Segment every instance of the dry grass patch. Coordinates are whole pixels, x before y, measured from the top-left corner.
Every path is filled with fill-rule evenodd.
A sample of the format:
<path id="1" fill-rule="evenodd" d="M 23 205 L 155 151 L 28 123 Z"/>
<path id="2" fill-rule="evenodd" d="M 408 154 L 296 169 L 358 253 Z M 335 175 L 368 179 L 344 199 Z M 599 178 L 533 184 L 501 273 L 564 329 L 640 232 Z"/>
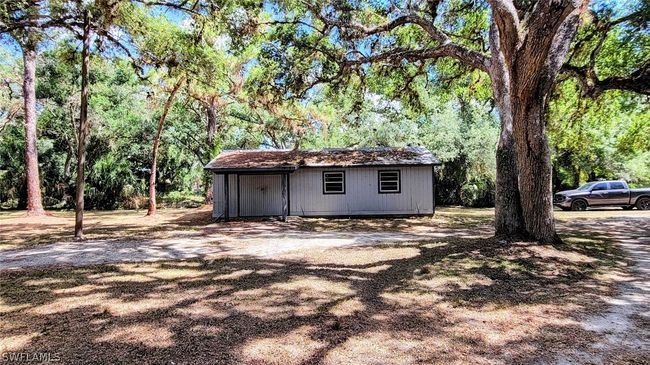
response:
<path id="1" fill-rule="evenodd" d="M 196 209 L 161 209 L 156 217 L 145 217 L 146 211 L 127 210 L 105 211 L 89 211 L 84 214 L 84 233 L 87 239 L 107 239 L 112 240 L 124 238 L 136 239 L 153 238 L 165 238 L 180 234 L 194 233 L 200 233 L 212 222 L 211 213 L 211 207 L 206 206 Z M 12 211 L 10 212 L 0 212 L 0 250 L 57 242 L 64 242 L 73 240 L 74 226 L 74 211 L 52 211 L 47 216 L 37 217 L 24 216 L 24 212 Z M 18 236 L 15 232 L 22 232 Z"/>
<path id="2" fill-rule="evenodd" d="M 298 235 L 322 232 L 396 232 L 416 234 L 446 234 L 455 236 L 462 235 L 466 238 L 480 238 L 491 234 L 494 209 L 475 209 L 456 207 L 437 207 L 435 217 L 346 219 L 304 218 L 290 217 L 289 222 L 281 222 L 276 219 L 242 219 L 227 223 L 214 223 L 211 216 L 212 212 L 211 205 L 195 209 L 161 209 L 156 217 L 145 217 L 145 211 L 126 210 L 112 211 L 88 211 L 85 215 L 85 234 L 88 239 L 129 240 L 174 238 L 185 236 L 200 238 L 215 235 L 225 235 L 235 238 L 241 236 L 249 237 L 254 236 L 262 237 L 275 234 L 279 231 L 289 234 Z M 66 242 L 73 239 L 74 223 L 74 211 L 56 211 L 45 217 L 26 217 L 22 211 L 0 212 L 0 250 L 57 242 Z M 650 218 L 650 211 L 606 209 L 597 211 L 573 212 L 555 211 L 556 218 L 562 222 L 582 222 L 586 224 L 595 219 L 618 219 L 623 225 L 627 219 Z M 590 227 L 590 231 L 599 239 L 598 227 Z"/>

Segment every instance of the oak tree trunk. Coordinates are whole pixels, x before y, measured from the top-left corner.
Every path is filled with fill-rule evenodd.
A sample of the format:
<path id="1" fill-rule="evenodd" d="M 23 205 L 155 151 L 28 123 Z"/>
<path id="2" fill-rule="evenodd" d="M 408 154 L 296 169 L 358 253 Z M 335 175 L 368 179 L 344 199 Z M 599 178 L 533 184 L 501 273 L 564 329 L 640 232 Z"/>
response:
<path id="1" fill-rule="evenodd" d="M 546 107 L 545 102 L 546 98 L 535 98 L 531 100 L 521 100 L 514 114 L 513 122 L 514 126 L 517 154 L 517 162 L 519 174 L 519 187 L 522 198 L 522 211 L 526 230 L 529 235 L 536 240 L 543 243 L 556 243 L 561 241 L 555 231 L 552 197 L 552 168 L 548 143 L 545 131 L 545 124 L 544 111 Z"/>
<path id="2" fill-rule="evenodd" d="M 162 113 L 160 117 L 155 138 L 154 141 L 152 151 L 152 159 L 149 183 L 149 190 L 148 209 L 147 216 L 151 216 L 155 215 L 157 210 L 156 199 L 156 187 L 157 165 L 157 160 L 160 141 L 166 118 L 175 96 L 182 85 L 184 79 L 180 78 L 174 86 L 167 99 L 164 105 Z"/>
<path id="3" fill-rule="evenodd" d="M 540 0 L 522 19 L 511 2 L 491 0 L 493 20 L 490 32 L 490 43 L 493 56 L 491 61 L 490 74 L 502 122 L 502 142 L 504 132 L 511 122 L 515 158 L 505 157 L 509 164 L 504 171 L 505 162 L 497 163 L 498 175 L 512 170 L 512 162 L 516 163 L 523 230 L 528 237 L 543 243 L 561 242 L 555 230 L 552 200 L 552 169 L 549 148 L 545 130 L 545 115 L 548 99 L 578 26 L 580 14 L 587 10 L 588 0 Z M 497 207 L 496 225 L 499 234 L 499 223 L 507 220 Z M 497 183 L 497 192 L 503 195 L 505 185 L 503 181 Z M 504 200 L 501 195 L 496 201 Z"/>
<path id="4" fill-rule="evenodd" d="M 543 243 L 554 243 L 559 241 L 554 224 L 552 198 L 552 168 L 548 143 L 545 131 L 543 112 L 546 107 L 544 98 L 533 98 L 528 100 L 519 99 L 517 103 L 511 103 L 510 106 L 500 107 L 500 115 L 502 124 L 501 133 L 497 150 L 497 176 L 495 210 L 495 227 L 497 236 L 511 239 L 530 238 Z"/>
<path id="5" fill-rule="evenodd" d="M 490 29 L 490 45 L 492 57 L 492 63 L 489 70 L 495 101 L 500 115 L 501 127 L 496 156 L 495 219 L 495 233 L 497 237 L 503 237 L 509 239 L 518 239 L 526 236 L 521 206 L 521 199 L 519 190 L 517 158 L 513 130 L 511 103 L 512 91 L 509 74 L 505 57 L 499 46 L 500 41 L 498 28 L 493 23 Z"/>
<path id="6" fill-rule="evenodd" d="M 510 239 L 516 239 L 525 237 L 524 220 L 521 205 L 521 200 L 518 182 L 518 170 L 516 152 L 514 138 L 512 134 L 512 127 L 503 126 L 501 131 L 497 148 L 496 161 L 496 167 L 497 171 L 496 178 L 495 211 L 495 235 L 498 237 L 506 237 Z"/>
<path id="7" fill-rule="evenodd" d="M 76 189 L 75 210 L 75 238 L 79 239 L 83 239 L 84 192 L 85 186 L 85 170 L 86 148 L 87 139 L 90 131 L 90 125 L 88 119 L 89 72 L 90 34 L 90 23 L 88 11 L 86 10 L 83 17 L 83 25 L 81 81 L 81 92 L 80 115 L 78 133 L 77 164 Z"/>
<path id="8" fill-rule="evenodd" d="M 27 204 L 27 215 L 37 216 L 45 214 L 42 203 L 38 161 L 37 138 L 36 97 L 35 93 L 36 83 L 36 45 L 32 42 L 27 41 L 23 46 L 24 74 L 23 85 L 24 107 L 25 149 L 25 162 L 26 182 Z"/>

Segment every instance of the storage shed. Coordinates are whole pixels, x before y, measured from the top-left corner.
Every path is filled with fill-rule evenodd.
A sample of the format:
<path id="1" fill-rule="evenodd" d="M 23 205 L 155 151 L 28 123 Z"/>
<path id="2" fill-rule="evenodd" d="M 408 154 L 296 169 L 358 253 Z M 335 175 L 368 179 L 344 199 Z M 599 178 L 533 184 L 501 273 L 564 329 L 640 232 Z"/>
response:
<path id="1" fill-rule="evenodd" d="M 205 169 L 213 172 L 214 205 L 213 217 L 227 220 L 234 217 L 297 216 L 389 216 L 432 215 L 435 209 L 435 183 L 434 166 L 441 164 L 428 150 L 417 147 L 398 148 L 325 149 L 319 150 L 225 150 L 206 165 Z"/>

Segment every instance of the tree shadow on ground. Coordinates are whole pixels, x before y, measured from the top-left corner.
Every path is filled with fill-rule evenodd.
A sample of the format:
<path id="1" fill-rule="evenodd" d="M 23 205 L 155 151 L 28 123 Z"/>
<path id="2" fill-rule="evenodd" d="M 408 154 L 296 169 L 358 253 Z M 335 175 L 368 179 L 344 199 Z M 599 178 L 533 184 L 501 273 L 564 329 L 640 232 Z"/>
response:
<path id="1" fill-rule="evenodd" d="M 490 231 L 489 224 L 493 215 L 490 210 L 450 208 L 440 210 L 432 217 L 354 219 L 314 218 L 291 217 L 287 223 L 274 218 L 264 219 L 240 219 L 227 223 L 215 223 L 210 206 L 205 206 L 199 209 L 161 209 L 156 217 L 144 217 L 145 211 L 90 211 L 86 213 L 84 233 L 87 239 L 140 239 L 163 238 L 181 235 L 204 237 L 208 235 L 229 235 L 235 237 L 239 235 L 262 235 L 266 233 L 279 231 L 302 234 L 306 232 L 342 232 L 375 231 L 413 233 L 426 233 L 441 229 L 475 229 L 478 225 Z M 31 246 L 49 243 L 73 241 L 74 219 L 71 212 L 59 213 L 52 216 L 40 217 L 16 217 L 2 220 L 0 227 L 0 248 L 10 246 Z M 21 235 L 15 235 L 19 230 Z"/>
<path id="2" fill-rule="evenodd" d="M 618 252 L 606 239 L 586 243 L 580 235 L 568 231 L 563 247 L 541 246 L 528 243 L 504 244 L 492 238 L 475 239 L 443 238 L 431 241 L 329 249 L 311 252 L 295 252 L 269 260 L 246 256 L 184 261 L 50 269 L 0 273 L 0 333 L 3 339 L 1 351 L 58 352 L 65 363 L 111 362 L 116 363 L 275 363 L 279 364 L 400 363 L 462 362 L 467 363 L 551 361 L 556 354 L 587 347 L 598 335 L 582 328 L 578 318 L 604 309 L 606 299 L 616 294 L 615 285 L 626 278 Z M 613 226 L 603 236 L 609 237 L 622 227 Z M 639 349 L 638 358 L 650 359 L 645 349 Z"/>

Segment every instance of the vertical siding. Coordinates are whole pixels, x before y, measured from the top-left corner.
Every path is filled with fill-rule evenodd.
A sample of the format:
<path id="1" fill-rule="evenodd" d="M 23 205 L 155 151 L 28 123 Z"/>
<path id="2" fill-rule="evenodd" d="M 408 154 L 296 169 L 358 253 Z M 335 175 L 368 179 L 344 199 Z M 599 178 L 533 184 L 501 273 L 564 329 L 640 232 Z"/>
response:
<path id="1" fill-rule="evenodd" d="M 308 168 L 300 169 L 290 176 L 290 207 L 291 215 L 353 215 L 376 214 L 433 214 L 433 178 L 431 166 L 416 166 L 414 167 L 384 168 L 355 168 L 333 169 Z M 346 177 L 346 194 L 322 194 L 322 172 L 329 170 L 344 170 Z M 401 176 L 401 192 L 397 194 L 378 194 L 378 170 L 400 170 Z"/>
<path id="2" fill-rule="evenodd" d="M 240 210 L 239 214 L 243 217 L 250 216 L 269 216 L 282 215 L 281 175 L 240 175 Z"/>
<path id="3" fill-rule="evenodd" d="M 224 213 L 225 200 L 224 197 L 224 175 L 213 174 L 213 217 L 217 218 L 219 217 L 223 217 Z M 237 217 L 237 175 L 233 174 L 229 174 L 229 212 L 230 217 Z"/>
<path id="4" fill-rule="evenodd" d="M 296 216 L 359 215 L 400 214 L 433 214 L 433 172 L 431 166 L 417 166 L 413 167 L 388 168 L 303 168 L 289 175 L 289 192 L 290 214 Z M 241 216 L 282 215 L 281 175 L 240 175 L 239 180 L 239 207 Z M 345 171 L 346 181 L 346 194 L 322 194 L 322 172 L 327 170 Z M 378 194 L 378 170 L 400 170 L 401 178 L 401 194 Z M 213 217 L 222 217 L 224 208 L 223 175 L 215 175 L 213 177 L 213 188 L 214 196 Z M 238 217 L 237 175 L 231 173 L 229 177 L 230 191 L 230 217 Z"/>

